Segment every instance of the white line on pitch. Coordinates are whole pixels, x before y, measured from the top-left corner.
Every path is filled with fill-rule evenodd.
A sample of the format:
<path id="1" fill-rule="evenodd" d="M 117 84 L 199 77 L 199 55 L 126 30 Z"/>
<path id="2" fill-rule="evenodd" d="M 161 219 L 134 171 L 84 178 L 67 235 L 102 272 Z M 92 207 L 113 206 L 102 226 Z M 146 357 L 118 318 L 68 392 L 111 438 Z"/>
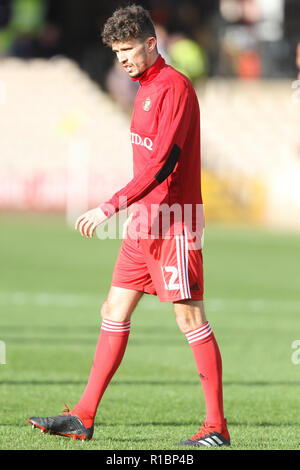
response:
<path id="1" fill-rule="evenodd" d="M 0 291 L 0 305 L 9 305 L 22 306 L 27 304 L 41 306 L 39 307 L 56 306 L 68 307 L 81 306 L 89 304 L 100 304 L 106 299 L 103 295 L 80 293 L 76 294 L 72 293 L 35 292 L 17 291 L 13 292 L 5 291 Z M 246 309 L 255 312 L 262 311 L 266 309 L 271 309 L 275 311 L 292 310 L 300 310 L 300 301 L 295 300 L 273 299 L 235 299 L 218 298 L 205 300 L 205 305 L 209 311 L 221 311 L 225 309 L 236 310 Z M 149 308 L 157 308 L 159 301 L 155 296 L 145 296 L 142 300 L 141 307 L 146 309 Z"/>

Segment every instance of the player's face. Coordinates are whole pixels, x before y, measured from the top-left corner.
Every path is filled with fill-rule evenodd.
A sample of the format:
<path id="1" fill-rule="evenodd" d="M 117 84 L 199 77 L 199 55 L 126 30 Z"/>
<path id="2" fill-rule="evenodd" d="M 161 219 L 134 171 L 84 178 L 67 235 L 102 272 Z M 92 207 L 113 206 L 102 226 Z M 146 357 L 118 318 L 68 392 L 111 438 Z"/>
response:
<path id="1" fill-rule="evenodd" d="M 125 42 L 116 42 L 112 44 L 112 51 L 116 53 L 117 58 L 124 69 L 128 73 L 130 77 L 134 78 L 138 77 L 151 65 L 152 57 L 152 53 L 155 47 L 156 43 L 155 38 L 148 38 L 146 41 L 142 42 L 136 39 L 129 40 Z"/>

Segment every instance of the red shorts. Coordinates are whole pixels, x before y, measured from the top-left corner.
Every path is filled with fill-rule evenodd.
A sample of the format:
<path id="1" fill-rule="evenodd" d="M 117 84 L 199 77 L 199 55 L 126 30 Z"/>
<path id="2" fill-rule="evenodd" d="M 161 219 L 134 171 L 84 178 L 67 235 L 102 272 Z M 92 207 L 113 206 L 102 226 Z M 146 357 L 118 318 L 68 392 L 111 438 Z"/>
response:
<path id="1" fill-rule="evenodd" d="M 158 296 L 161 302 L 172 302 L 185 299 L 203 300 L 203 261 L 201 248 L 194 251 L 186 233 L 170 238 L 161 238 L 157 239 L 145 238 L 140 238 L 136 239 L 126 238 L 123 240 L 113 273 L 112 286 L 125 288 L 133 290 L 140 291 Z"/>

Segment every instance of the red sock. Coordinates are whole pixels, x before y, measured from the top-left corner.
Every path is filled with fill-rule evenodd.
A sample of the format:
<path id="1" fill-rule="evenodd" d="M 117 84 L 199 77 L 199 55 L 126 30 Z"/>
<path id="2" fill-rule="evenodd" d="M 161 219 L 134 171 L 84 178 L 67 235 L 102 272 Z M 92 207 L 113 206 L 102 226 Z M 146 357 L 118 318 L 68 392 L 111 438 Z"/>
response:
<path id="1" fill-rule="evenodd" d="M 192 349 L 200 378 L 205 399 L 206 405 L 206 425 L 220 425 L 224 423 L 223 401 L 222 380 L 222 361 L 220 352 L 216 340 L 208 322 L 207 321 L 204 325 L 186 334 L 187 339 Z"/>
<path id="2" fill-rule="evenodd" d="M 100 334 L 88 383 L 80 400 L 76 406 L 71 410 L 71 414 L 76 414 L 87 428 L 92 427 L 99 403 L 110 381 L 120 364 L 124 355 L 128 340 L 130 329 L 130 321 L 124 322 L 118 322 L 107 320 L 103 320 Z"/>

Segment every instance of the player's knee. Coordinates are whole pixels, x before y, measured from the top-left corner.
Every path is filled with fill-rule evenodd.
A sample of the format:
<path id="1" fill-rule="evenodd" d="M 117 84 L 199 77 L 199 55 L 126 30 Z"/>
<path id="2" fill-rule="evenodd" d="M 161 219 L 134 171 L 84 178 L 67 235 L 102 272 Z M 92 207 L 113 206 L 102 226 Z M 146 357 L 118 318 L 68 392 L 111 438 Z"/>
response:
<path id="1" fill-rule="evenodd" d="M 193 324 L 190 320 L 190 318 L 185 315 L 176 315 L 176 321 L 179 328 L 181 332 L 185 334 L 193 329 Z"/>
<path id="2" fill-rule="evenodd" d="M 113 303 L 109 302 L 109 300 L 106 300 L 103 304 L 101 308 L 101 315 L 102 319 L 104 319 L 119 322 L 126 321 L 130 319 L 130 314 L 129 316 L 124 313 L 118 306 Z"/>
<path id="3" fill-rule="evenodd" d="M 175 311 L 176 321 L 178 326 L 182 333 L 186 334 L 188 332 L 200 327 L 207 321 L 203 305 L 201 304 L 192 306 L 194 307 L 192 309 L 191 306 L 177 305 L 174 310 Z"/>

